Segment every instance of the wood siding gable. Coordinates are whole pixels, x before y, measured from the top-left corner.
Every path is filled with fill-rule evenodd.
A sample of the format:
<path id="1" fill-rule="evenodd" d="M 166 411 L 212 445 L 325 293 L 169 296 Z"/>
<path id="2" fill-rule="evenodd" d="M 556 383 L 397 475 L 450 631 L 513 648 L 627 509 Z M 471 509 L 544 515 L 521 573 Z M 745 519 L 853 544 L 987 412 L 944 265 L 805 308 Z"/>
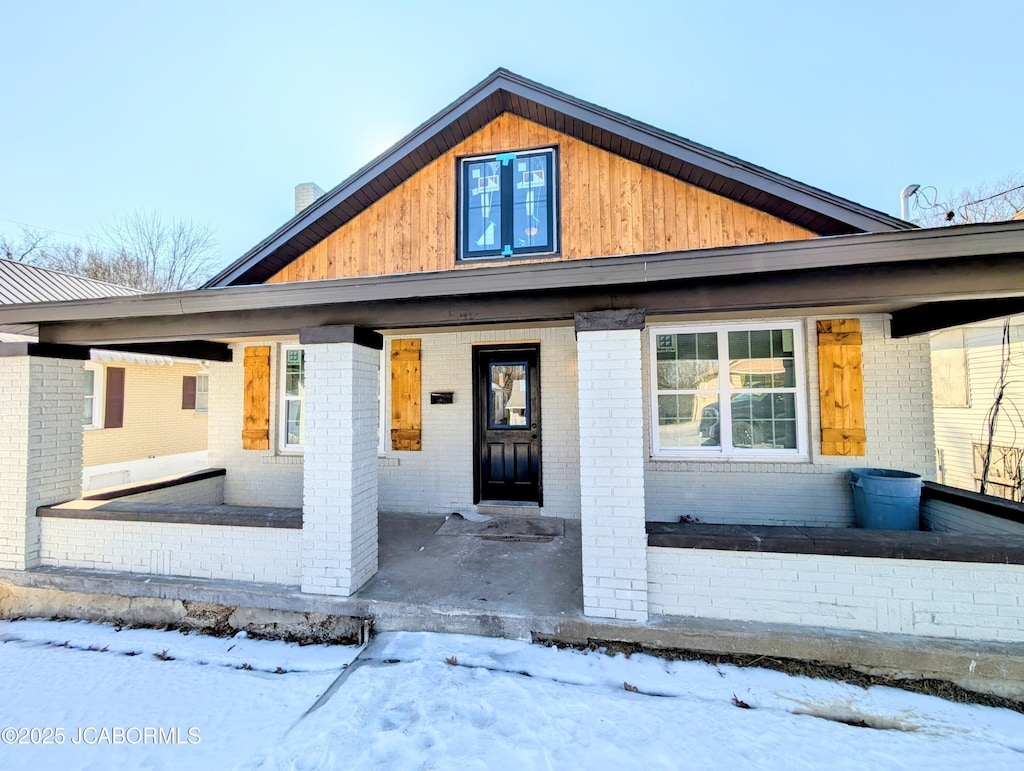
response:
<path id="1" fill-rule="evenodd" d="M 458 157 L 557 146 L 559 150 L 560 252 L 557 256 L 539 258 L 568 260 L 813 238 L 816 234 L 758 210 L 714 194 L 531 121 L 506 112 L 424 168 L 270 278 L 271 283 L 442 270 L 491 264 L 514 264 L 531 260 L 482 260 L 460 263 L 455 260 L 458 217 L 456 170 Z"/>

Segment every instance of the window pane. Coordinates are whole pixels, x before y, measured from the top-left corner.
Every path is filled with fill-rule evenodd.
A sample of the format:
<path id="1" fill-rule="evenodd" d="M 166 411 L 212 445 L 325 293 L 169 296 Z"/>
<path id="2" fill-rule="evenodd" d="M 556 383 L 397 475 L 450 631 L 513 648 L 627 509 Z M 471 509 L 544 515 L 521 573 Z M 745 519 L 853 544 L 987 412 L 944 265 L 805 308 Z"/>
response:
<path id="1" fill-rule="evenodd" d="M 734 388 L 791 388 L 796 386 L 792 330 L 751 330 L 747 331 L 732 331 L 728 334 L 730 362 L 729 384 Z"/>
<path id="2" fill-rule="evenodd" d="M 733 395 L 730 400 L 732 411 L 732 429 L 733 445 L 738 448 L 756 449 L 796 449 L 795 395 L 791 393 L 753 393 L 747 392 Z"/>
<path id="3" fill-rule="evenodd" d="M 501 163 L 497 161 L 478 161 L 465 163 L 465 226 L 468 236 L 468 252 L 488 251 L 501 248 Z"/>
<path id="4" fill-rule="evenodd" d="M 700 390 L 718 388 L 718 355 L 717 334 L 712 332 L 656 336 L 658 390 Z"/>
<path id="5" fill-rule="evenodd" d="M 286 404 L 286 424 L 287 444 L 292 445 L 302 445 L 304 441 L 303 410 L 301 401 L 288 401 Z"/>
<path id="6" fill-rule="evenodd" d="M 285 395 L 289 397 L 302 397 L 304 392 L 304 351 L 296 349 L 291 349 L 286 351 L 285 385 Z"/>
<path id="7" fill-rule="evenodd" d="M 693 395 L 658 395 L 658 419 L 659 441 L 662 448 L 688 448 L 706 446 L 719 446 L 720 442 L 718 403 L 714 394 L 697 394 Z"/>
<path id="8" fill-rule="evenodd" d="M 95 384 L 95 372 L 91 370 L 83 370 L 83 376 L 85 387 L 85 399 L 83 405 L 83 425 L 89 425 L 93 424 L 94 408 Z"/>
<path id="9" fill-rule="evenodd" d="M 528 390 L 527 367 L 525 363 L 490 364 L 491 402 L 490 427 L 525 427 L 528 422 Z"/>
<path id="10" fill-rule="evenodd" d="M 515 171 L 513 178 L 513 248 L 541 250 L 552 246 L 548 227 L 550 198 L 549 155 L 521 158 L 513 160 Z"/>

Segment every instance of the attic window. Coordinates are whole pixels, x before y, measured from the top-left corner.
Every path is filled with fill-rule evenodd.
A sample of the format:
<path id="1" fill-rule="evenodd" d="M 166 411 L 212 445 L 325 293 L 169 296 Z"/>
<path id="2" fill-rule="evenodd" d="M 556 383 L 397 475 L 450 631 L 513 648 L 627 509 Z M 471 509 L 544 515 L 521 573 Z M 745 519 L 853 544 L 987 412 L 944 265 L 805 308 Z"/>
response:
<path id="1" fill-rule="evenodd" d="M 557 252 L 556 179 L 557 160 L 555 147 L 530 152 L 504 153 L 460 159 L 459 164 L 459 260 L 471 260 L 481 258 L 512 258 L 520 255 L 549 254 Z"/>

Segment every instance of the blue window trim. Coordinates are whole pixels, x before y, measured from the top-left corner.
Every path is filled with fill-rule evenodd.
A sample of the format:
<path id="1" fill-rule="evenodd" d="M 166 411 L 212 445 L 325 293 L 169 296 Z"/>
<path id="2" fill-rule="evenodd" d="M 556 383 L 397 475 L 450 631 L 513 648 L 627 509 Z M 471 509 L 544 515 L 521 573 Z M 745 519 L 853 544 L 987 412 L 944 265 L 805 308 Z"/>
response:
<path id="1" fill-rule="evenodd" d="M 524 367 L 525 397 L 525 421 L 523 425 L 501 424 L 495 423 L 493 411 L 494 407 L 493 398 L 488 399 L 488 429 L 501 429 L 524 430 L 529 429 L 531 420 L 530 411 L 530 372 L 529 363 L 525 361 L 501 361 L 499 362 L 490 362 L 488 366 L 488 383 L 493 385 L 493 369 L 497 366 L 503 367 L 520 366 Z"/>
<path id="2" fill-rule="evenodd" d="M 458 159 L 458 207 L 457 261 L 474 261 L 484 259 L 512 259 L 525 255 L 556 255 L 559 249 L 558 174 L 558 161 L 557 146 L 534 150 L 467 157 Z M 520 247 L 513 246 L 514 192 L 514 161 L 533 157 L 544 157 L 546 161 L 547 190 L 547 229 L 549 244 Z M 501 162 L 500 172 L 501 176 L 500 196 L 501 216 L 501 238 L 494 249 L 469 251 L 469 228 L 465 225 L 469 215 L 470 166 L 474 163 L 490 160 Z"/>

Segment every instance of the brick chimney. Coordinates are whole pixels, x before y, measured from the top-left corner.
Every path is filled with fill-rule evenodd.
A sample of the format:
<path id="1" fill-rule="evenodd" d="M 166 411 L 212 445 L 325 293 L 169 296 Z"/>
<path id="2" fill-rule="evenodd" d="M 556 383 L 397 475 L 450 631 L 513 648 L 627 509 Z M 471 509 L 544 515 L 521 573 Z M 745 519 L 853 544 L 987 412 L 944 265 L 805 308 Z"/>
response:
<path id="1" fill-rule="evenodd" d="M 295 214 L 299 213 L 308 207 L 319 198 L 324 195 L 325 191 L 316 184 L 311 182 L 299 184 L 295 186 Z"/>

